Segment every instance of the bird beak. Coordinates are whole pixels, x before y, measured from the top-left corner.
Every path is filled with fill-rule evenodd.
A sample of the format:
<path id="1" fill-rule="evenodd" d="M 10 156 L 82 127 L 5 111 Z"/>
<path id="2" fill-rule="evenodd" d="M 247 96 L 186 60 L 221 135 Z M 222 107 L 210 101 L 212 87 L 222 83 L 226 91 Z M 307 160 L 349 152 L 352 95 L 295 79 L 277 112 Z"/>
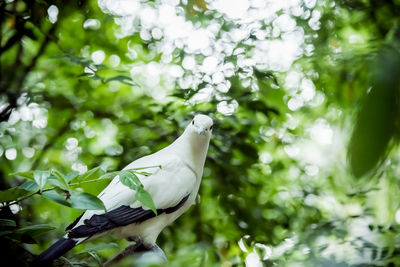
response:
<path id="1" fill-rule="evenodd" d="M 206 130 L 204 127 L 197 127 L 196 130 L 196 132 L 200 135 L 204 134 Z"/>

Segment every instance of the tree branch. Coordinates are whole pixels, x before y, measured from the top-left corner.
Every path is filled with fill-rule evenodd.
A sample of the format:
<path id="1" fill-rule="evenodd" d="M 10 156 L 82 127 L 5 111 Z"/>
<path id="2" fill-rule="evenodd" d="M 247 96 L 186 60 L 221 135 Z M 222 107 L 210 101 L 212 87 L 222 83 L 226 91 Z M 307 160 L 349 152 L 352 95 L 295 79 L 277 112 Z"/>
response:
<path id="1" fill-rule="evenodd" d="M 6 44 L 2 47 L 0 47 L 0 55 L 4 52 L 8 50 L 10 48 L 16 43 L 23 37 L 23 32 L 19 31 L 17 31 L 14 35 L 7 40 Z"/>
<path id="2" fill-rule="evenodd" d="M 11 113 L 13 109 L 17 107 L 17 100 L 19 96 L 18 93 L 22 91 L 21 89 L 25 81 L 28 74 L 35 66 L 39 58 L 44 52 L 47 46 L 51 40 L 51 37 L 56 29 L 56 23 L 52 25 L 52 26 L 45 36 L 45 38 L 42 43 L 38 51 L 29 64 L 24 67 L 20 76 L 14 88 L 14 93 L 8 93 L 9 98 L 9 103 L 7 107 L 0 113 L 0 122 L 8 120 Z M 15 63 L 17 64 L 19 63 L 19 59 L 17 58 Z M 22 49 L 22 44 L 20 44 L 20 48 Z M 19 55 L 23 52 L 18 52 Z"/>

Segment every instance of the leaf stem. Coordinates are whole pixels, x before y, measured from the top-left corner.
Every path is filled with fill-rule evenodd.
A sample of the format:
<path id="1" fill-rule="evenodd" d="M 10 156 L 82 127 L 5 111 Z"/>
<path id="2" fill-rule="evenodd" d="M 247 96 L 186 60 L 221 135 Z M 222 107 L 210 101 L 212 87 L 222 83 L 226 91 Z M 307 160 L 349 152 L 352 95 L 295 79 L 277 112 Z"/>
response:
<path id="1" fill-rule="evenodd" d="M 112 178 L 106 177 L 102 177 L 95 179 L 91 180 L 83 181 L 75 183 L 68 184 L 71 186 L 77 186 L 82 184 L 94 182 L 102 180 L 108 180 Z"/>
<path id="2" fill-rule="evenodd" d="M 52 188 L 45 189 L 40 191 L 41 190 L 36 191 L 31 194 L 25 196 L 11 202 L 9 202 L 1 207 L 2 208 L 10 206 L 22 201 L 35 195 L 36 194 L 41 194 L 43 192 L 53 190 L 56 188 L 54 187 Z"/>
<path id="3" fill-rule="evenodd" d="M 90 183 L 99 181 L 104 180 L 108 180 L 115 177 L 116 176 L 121 172 L 117 171 L 116 172 L 112 172 L 103 174 L 103 175 L 96 179 L 84 181 L 68 184 L 70 186 L 78 186 L 82 184 Z M 40 193 L 47 191 L 54 190 L 58 187 L 52 187 L 43 190 L 39 190 L 13 201 L 7 203 L 3 205 L 0 209 L 5 208 L 3 207 L 8 207 L 22 201 L 35 195 L 36 194 L 42 194 Z M 144 167 L 127 169 L 126 171 L 132 171 L 130 172 L 146 175 L 145 173 L 138 172 L 136 171 L 141 170 L 153 168 L 160 168 L 161 170 L 162 166 L 160 165 L 154 165 L 156 166 L 152 166 Z M 56 169 L 51 172 L 57 175 L 61 175 Z M 111 177 L 109 177 L 109 175 L 115 173 L 115 176 Z M 108 174 L 108 176 L 104 177 L 104 176 Z"/>
<path id="4" fill-rule="evenodd" d="M 162 166 L 160 165 L 155 165 L 153 166 L 144 167 L 134 168 L 127 169 L 125 170 L 132 171 L 147 169 L 154 168 L 158 168 L 162 169 Z"/>

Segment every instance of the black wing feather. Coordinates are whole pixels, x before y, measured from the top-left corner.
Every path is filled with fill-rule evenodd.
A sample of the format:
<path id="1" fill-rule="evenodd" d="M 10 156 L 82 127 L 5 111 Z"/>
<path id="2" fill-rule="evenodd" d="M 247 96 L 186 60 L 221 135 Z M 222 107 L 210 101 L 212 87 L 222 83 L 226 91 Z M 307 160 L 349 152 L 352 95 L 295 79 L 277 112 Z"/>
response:
<path id="1" fill-rule="evenodd" d="M 64 254 L 68 251 L 70 250 L 76 245 L 77 241 L 70 239 L 65 238 L 63 237 L 46 250 L 39 255 L 29 266 L 41 267 L 46 266 L 50 266 L 50 262 Z"/>
<path id="2" fill-rule="evenodd" d="M 132 208 L 125 205 L 106 213 L 99 215 L 94 215 L 89 219 L 84 220 L 84 224 L 77 227 L 71 230 L 68 234 L 68 238 L 77 238 L 88 237 L 119 227 L 128 225 L 134 223 L 140 223 L 156 216 L 156 214 L 151 210 L 145 210 L 141 207 L 137 208 Z M 164 213 L 168 214 L 176 211 L 183 206 L 188 199 L 189 195 L 187 195 L 175 206 L 164 209 L 157 209 L 157 215 Z M 68 227 L 70 230 L 79 221 L 80 217 L 75 222 Z"/>

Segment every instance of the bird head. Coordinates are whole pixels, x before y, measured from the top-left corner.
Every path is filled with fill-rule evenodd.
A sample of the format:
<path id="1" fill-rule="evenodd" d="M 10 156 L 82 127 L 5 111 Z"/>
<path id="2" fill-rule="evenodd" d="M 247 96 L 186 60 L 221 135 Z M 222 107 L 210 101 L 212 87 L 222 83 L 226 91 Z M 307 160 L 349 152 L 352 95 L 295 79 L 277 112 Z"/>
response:
<path id="1" fill-rule="evenodd" d="M 199 114 L 194 117 L 194 119 L 189 123 L 188 127 L 191 132 L 196 133 L 201 136 L 203 136 L 210 137 L 212 132 L 213 126 L 213 120 L 209 117 L 205 115 Z"/>

